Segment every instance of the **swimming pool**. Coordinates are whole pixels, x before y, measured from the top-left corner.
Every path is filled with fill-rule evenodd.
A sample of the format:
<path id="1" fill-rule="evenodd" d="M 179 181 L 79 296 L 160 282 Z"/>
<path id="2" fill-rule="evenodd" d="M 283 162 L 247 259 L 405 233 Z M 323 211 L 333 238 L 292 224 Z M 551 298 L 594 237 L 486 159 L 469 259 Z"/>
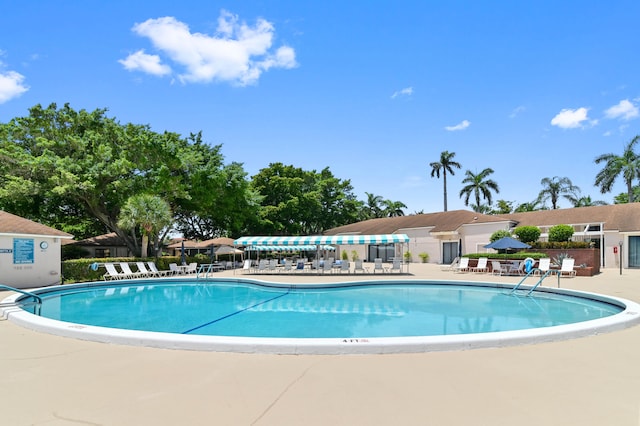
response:
<path id="1" fill-rule="evenodd" d="M 558 340 L 624 328 L 637 322 L 640 310 L 633 302 L 598 295 L 546 288 L 530 297 L 511 292 L 511 284 L 402 281 L 371 281 L 308 285 L 277 284 L 243 279 L 195 280 L 137 280 L 60 286 L 36 291 L 43 300 L 39 317 L 20 309 L 8 313 L 9 318 L 30 328 L 71 337 L 108 342 L 184 349 L 284 353 L 377 353 L 464 349 Z"/>

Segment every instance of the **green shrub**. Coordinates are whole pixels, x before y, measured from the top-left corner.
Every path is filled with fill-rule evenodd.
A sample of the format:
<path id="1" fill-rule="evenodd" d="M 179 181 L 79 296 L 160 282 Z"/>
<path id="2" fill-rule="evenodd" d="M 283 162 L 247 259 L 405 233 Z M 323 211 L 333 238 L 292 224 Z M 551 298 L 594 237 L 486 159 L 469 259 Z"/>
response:
<path id="1" fill-rule="evenodd" d="M 418 256 L 421 258 L 422 263 L 427 263 L 429 259 L 429 254 L 425 252 L 420 252 Z"/>
<path id="2" fill-rule="evenodd" d="M 410 251 L 406 251 L 403 255 L 405 263 L 410 263 L 412 260 L 412 253 Z"/>
<path id="3" fill-rule="evenodd" d="M 341 259 L 345 261 L 348 261 L 349 260 L 349 256 L 346 250 L 345 250 L 343 251 L 342 251 L 341 255 Z"/>
<path id="4" fill-rule="evenodd" d="M 154 261 L 160 270 L 169 270 L 169 263 L 175 263 L 180 264 L 181 260 L 180 256 L 168 256 L 159 258 L 157 261 L 153 258 L 147 258 L 147 259 L 126 257 L 122 258 L 90 258 L 66 260 L 62 262 L 62 277 L 63 283 L 68 283 L 92 281 L 101 281 L 106 272 L 103 266 L 98 267 L 95 271 L 91 268 L 93 264 L 128 262 L 131 263 L 139 261 Z M 187 263 L 195 262 L 200 263 L 208 263 L 208 257 L 206 262 L 199 261 L 197 257 L 187 257 Z"/>
<path id="5" fill-rule="evenodd" d="M 521 242 L 528 244 L 532 243 L 538 240 L 540 236 L 541 232 L 539 228 L 535 226 L 522 226 L 516 227 L 513 231 L 514 235 L 516 235 Z"/>
<path id="6" fill-rule="evenodd" d="M 511 233 L 509 231 L 505 230 L 497 230 L 499 231 L 495 231 L 490 237 L 490 242 L 494 242 L 502 238 L 507 237 L 511 237 Z"/>
<path id="7" fill-rule="evenodd" d="M 569 240 L 572 236 L 574 232 L 573 227 L 565 224 L 561 224 L 553 226 L 549 229 L 549 242 L 565 242 Z"/>
<path id="8" fill-rule="evenodd" d="M 356 250 L 352 250 L 351 253 L 351 257 L 354 262 L 359 259 L 358 252 Z"/>

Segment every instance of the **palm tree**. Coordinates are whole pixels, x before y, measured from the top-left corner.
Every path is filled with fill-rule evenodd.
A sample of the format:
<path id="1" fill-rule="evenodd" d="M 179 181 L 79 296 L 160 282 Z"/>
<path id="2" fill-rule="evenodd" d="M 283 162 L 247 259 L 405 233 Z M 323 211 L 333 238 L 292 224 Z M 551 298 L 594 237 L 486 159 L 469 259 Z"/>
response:
<path id="1" fill-rule="evenodd" d="M 459 163 L 452 160 L 456 153 L 451 153 L 447 151 L 443 151 L 440 156 L 440 161 L 430 163 L 431 171 L 431 177 L 437 176 L 437 178 L 441 178 L 440 177 L 441 170 L 443 175 L 444 195 L 444 211 L 447 212 L 447 170 L 451 175 L 455 174 L 453 169 L 454 167 L 460 169 L 461 165 Z"/>
<path id="2" fill-rule="evenodd" d="M 461 198 L 465 196 L 464 201 L 466 206 L 468 206 L 471 194 L 474 194 L 476 203 L 472 206 L 475 212 L 487 212 L 492 202 L 492 196 L 491 191 L 499 192 L 499 186 L 495 181 L 486 178 L 491 174 L 495 172 L 490 168 L 486 168 L 476 175 L 468 169 L 462 182 L 468 184 L 462 188 L 459 194 Z M 487 201 L 487 206 L 481 205 L 481 197 Z"/>
<path id="3" fill-rule="evenodd" d="M 640 135 L 633 138 L 625 147 L 621 157 L 612 153 L 604 154 L 600 155 L 594 160 L 596 164 L 604 162 L 605 166 L 596 176 L 595 185 L 600 187 L 601 193 L 605 193 L 610 192 L 615 181 L 619 175 L 622 175 L 627 187 L 628 199 L 630 203 L 634 202 L 633 183 L 634 179 L 640 178 L 640 156 L 634 152 L 634 148 L 640 139 Z"/>
<path id="4" fill-rule="evenodd" d="M 405 214 L 403 209 L 406 209 L 407 207 L 405 204 L 399 201 L 383 200 L 382 204 L 384 205 L 384 209 L 383 214 L 386 217 L 391 217 L 404 216 Z"/>
<path id="5" fill-rule="evenodd" d="M 384 200 L 381 196 L 372 194 L 373 193 L 364 192 L 367 197 L 365 208 L 367 211 L 367 218 L 378 218 L 383 217 L 381 204 L 382 204 Z"/>
<path id="6" fill-rule="evenodd" d="M 592 200 L 590 196 L 577 196 L 569 199 L 572 203 L 574 207 L 584 207 L 593 206 L 606 205 L 608 204 L 604 201 L 598 200 Z"/>
<path id="7" fill-rule="evenodd" d="M 552 209 L 557 209 L 560 196 L 561 196 L 569 200 L 573 197 L 575 198 L 576 194 L 580 192 L 580 188 L 572 184 L 571 180 L 565 176 L 561 178 L 556 176 L 552 178 L 544 178 L 540 181 L 543 188 L 539 194 L 538 199 L 540 202 L 551 201 Z"/>
<path id="8" fill-rule="evenodd" d="M 172 215 L 169 204 L 159 197 L 147 194 L 141 194 L 129 198 L 121 210 L 118 222 L 118 225 L 124 229 L 133 230 L 139 226 L 142 232 L 141 257 L 147 257 L 147 250 L 150 238 L 153 242 L 156 255 L 158 247 L 159 234 L 162 229 L 168 227 L 172 221 Z"/>

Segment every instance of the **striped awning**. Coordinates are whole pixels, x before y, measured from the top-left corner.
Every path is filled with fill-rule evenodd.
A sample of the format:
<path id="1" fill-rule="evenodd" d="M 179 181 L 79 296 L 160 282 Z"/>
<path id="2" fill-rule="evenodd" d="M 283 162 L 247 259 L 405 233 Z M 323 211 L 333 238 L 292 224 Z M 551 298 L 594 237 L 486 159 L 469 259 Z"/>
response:
<path id="1" fill-rule="evenodd" d="M 283 246 L 274 245 L 255 245 L 251 246 L 247 246 L 244 251 L 276 251 L 280 252 L 307 251 L 316 251 L 318 248 L 318 246 L 312 245 Z M 335 250 L 335 247 L 328 245 L 322 245 L 319 250 L 324 250 L 331 251 Z"/>
<path id="2" fill-rule="evenodd" d="M 381 234 L 379 235 L 342 235 L 320 236 L 294 236 L 272 237 L 261 236 L 249 237 L 242 237 L 234 241 L 234 245 L 239 246 L 262 246 L 266 245 L 279 246 L 330 245 L 353 245 L 376 244 L 401 243 L 409 242 L 409 237 L 405 234 Z"/>

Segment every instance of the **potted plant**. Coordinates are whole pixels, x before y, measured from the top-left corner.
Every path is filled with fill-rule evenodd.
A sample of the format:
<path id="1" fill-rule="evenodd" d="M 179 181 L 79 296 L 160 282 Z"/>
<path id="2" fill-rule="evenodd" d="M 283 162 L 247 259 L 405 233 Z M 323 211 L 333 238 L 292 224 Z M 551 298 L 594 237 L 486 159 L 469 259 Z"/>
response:
<path id="1" fill-rule="evenodd" d="M 405 263 L 411 263 L 412 259 L 412 255 L 410 251 L 406 251 L 403 255 Z"/>
<path id="2" fill-rule="evenodd" d="M 429 254 L 425 252 L 420 252 L 418 256 L 421 258 L 422 263 L 427 263 L 429 259 Z"/>

